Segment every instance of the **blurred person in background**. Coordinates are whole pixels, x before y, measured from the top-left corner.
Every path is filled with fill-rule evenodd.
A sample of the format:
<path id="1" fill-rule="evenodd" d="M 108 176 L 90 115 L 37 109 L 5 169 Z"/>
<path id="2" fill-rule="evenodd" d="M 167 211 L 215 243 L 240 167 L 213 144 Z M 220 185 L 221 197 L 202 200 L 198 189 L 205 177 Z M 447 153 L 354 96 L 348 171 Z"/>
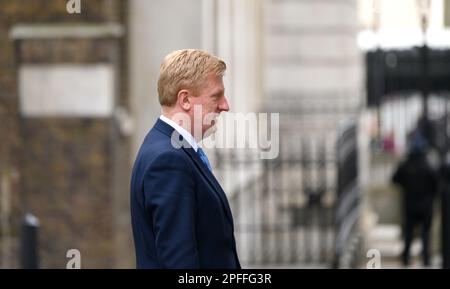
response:
<path id="1" fill-rule="evenodd" d="M 395 145 L 395 136 L 393 131 L 391 131 L 391 132 L 383 137 L 382 143 L 382 147 L 383 151 L 388 153 L 395 154 L 396 150 Z"/>
<path id="2" fill-rule="evenodd" d="M 166 56 L 161 66 L 158 87 L 159 102 L 162 108 L 162 114 L 145 138 L 136 158 L 131 179 L 131 214 L 137 264 L 137 268 L 182 268 L 187 269 L 210 268 L 240 269 L 235 242 L 233 220 L 226 195 L 215 177 L 206 155 L 197 144 L 214 129 L 216 118 L 220 113 L 229 110 L 223 81 L 226 65 L 222 60 L 204 51 L 189 49 L 172 52 Z"/>
<path id="3" fill-rule="evenodd" d="M 430 266 L 430 231 L 432 226 L 433 210 L 433 204 L 438 188 L 438 176 L 436 172 L 429 163 L 426 156 L 427 146 L 427 142 L 418 129 L 412 136 L 410 140 L 408 154 L 406 160 L 401 163 L 395 172 L 392 178 L 393 182 L 401 187 L 403 195 L 403 227 L 404 249 L 401 257 L 404 266 L 410 265 L 410 249 L 414 236 L 414 229 L 419 225 L 421 228 L 422 250 L 422 260 L 424 266 Z"/>

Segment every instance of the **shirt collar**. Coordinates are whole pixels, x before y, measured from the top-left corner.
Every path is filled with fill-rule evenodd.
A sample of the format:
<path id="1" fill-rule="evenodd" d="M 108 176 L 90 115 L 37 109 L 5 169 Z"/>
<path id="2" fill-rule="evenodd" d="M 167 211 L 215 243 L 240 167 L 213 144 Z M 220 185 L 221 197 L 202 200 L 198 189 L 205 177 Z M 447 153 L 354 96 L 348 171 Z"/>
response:
<path id="1" fill-rule="evenodd" d="M 196 153 L 198 149 L 198 145 L 194 137 L 186 130 L 175 122 L 168 118 L 161 114 L 160 119 L 175 129 L 191 146 L 194 150 Z"/>

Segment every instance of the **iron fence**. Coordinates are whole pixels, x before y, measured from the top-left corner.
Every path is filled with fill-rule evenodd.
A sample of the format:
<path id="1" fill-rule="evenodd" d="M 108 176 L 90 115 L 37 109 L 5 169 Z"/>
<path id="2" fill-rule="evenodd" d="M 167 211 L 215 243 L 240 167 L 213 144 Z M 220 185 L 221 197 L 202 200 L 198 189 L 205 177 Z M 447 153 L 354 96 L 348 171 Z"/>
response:
<path id="1" fill-rule="evenodd" d="M 279 156 L 273 159 L 260 159 L 257 150 L 234 149 L 218 151 L 215 158 L 215 170 L 228 192 L 235 222 L 235 232 L 241 262 L 246 266 L 256 267 L 265 266 L 285 266 L 330 267 L 339 265 L 337 261 L 343 256 L 347 248 L 346 244 L 354 234 L 359 216 L 357 209 L 359 194 L 357 184 L 357 164 L 356 126 L 354 123 L 340 134 L 336 132 L 320 133 L 303 133 L 281 126 Z"/>

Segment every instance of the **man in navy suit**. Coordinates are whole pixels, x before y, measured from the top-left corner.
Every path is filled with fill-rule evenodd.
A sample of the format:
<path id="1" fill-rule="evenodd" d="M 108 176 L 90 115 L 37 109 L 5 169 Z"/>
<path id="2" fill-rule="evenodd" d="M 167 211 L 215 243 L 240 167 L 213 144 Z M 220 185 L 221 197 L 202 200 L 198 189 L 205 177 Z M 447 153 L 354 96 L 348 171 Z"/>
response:
<path id="1" fill-rule="evenodd" d="M 158 86 L 159 101 L 162 108 L 162 114 L 145 138 L 136 158 L 131 179 L 131 213 L 137 265 L 138 268 L 218 268 L 235 269 L 240 267 L 235 244 L 233 220 L 227 197 L 213 174 L 209 161 L 197 143 L 213 132 L 217 116 L 223 111 L 229 110 L 222 79 L 227 65 L 218 58 L 204 51 L 188 49 L 172 52 L 166 57 L 161 65 Z"/>

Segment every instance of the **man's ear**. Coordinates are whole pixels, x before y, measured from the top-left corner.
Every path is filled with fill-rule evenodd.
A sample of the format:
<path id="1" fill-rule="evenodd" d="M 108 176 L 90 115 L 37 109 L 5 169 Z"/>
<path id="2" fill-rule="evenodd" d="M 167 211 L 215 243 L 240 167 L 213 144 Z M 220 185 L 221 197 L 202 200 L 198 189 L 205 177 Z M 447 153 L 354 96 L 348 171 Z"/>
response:
<path id="1" fill-rule="evenodd" d="M 178 93 L 177 97 L 177 101 L 179 105 L 183 110 L 187 111 L 191 109 L 190 94 L 191 93 L 187 90 L 180 90 Z"/>

